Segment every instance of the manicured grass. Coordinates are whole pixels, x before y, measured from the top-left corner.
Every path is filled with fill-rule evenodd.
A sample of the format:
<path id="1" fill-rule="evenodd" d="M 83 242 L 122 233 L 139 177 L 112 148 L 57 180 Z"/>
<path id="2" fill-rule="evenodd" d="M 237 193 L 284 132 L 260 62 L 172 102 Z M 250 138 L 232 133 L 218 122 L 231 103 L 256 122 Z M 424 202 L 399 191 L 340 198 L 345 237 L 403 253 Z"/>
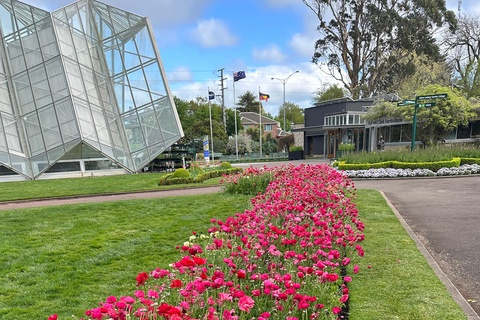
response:
<path id="1" fill-rule="evenodd" d="M 158 186 L 159 178 L 166 173 L 146 173 L 144 174 L 138 174 L 107 176 L 88 178 L 72 178 L 66 179 L 44 180 L 9 182 L 0 183 L 0 201 L 23 200 L 28 199 L 58 197 L 67 196 L 112 193 L 132 192 L 139 191 L 187 188 L 205 186 L 218 185 L 221 178 L 215 178 L 207 180 L 202 183 L 164 186 Z"/>
<path id="2" fill-rule="evenodd" d="M 0 319 L 30 320 L 35 319 L 46 319 L 49 315 L 57 313 L 61 319 L 71 319 L 72 314 L 82 316 L 84 311 L 97 305 L 111 295 L 131 295 L 135 290 L 135 277 L 140 272 L 148 272 L 158 267 L 163 268 L 180 256 L 174 246 L 183 244 L 194 231 L 207 233 L 211 218 L 223 219 L 247 208 L 249 197 L 239 195 L 209 194 L 205 195 L 86 204 L 0 211 Z"/>
<path id="3" fill-rule="evenodd" d="M 357 190 L 357 207 L 362 220 L 366 226 L 365 231 L 365 239 L 362 244 L 366 255 L 354 263 L 360 266 L 360 270 L 349 285 L 351 291 L 350 310 L 350 320 L 412 319 L 467 319 L 460 307 L 456 304 L 427 262 L 385 201 L 378 191 L 370 190 Z M 369 270 L 368 265 L 373 266 Z"/>

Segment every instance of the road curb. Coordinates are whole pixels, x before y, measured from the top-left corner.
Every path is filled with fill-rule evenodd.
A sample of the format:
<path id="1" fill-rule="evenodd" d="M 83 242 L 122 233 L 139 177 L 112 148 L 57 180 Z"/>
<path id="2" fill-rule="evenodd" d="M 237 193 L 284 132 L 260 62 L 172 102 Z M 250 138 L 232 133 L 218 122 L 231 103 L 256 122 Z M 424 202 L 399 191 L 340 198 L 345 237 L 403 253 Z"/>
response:
<path id="1" fill-rule="evenodd" d="M 467 316 L 469 320 L 480 320 L 479 316 L 455 286 L 446 275 L 426 248 L 398 211 L 385 194 L 383 191 L 379 191 L 387 203 L 401 223 L 409 235 L 415 242 L 417 247 L 423 255 L 438 277 L 442 283 L 446 286 L 447 290 L 450 294 L 454 300 L 462 309 Z"/>

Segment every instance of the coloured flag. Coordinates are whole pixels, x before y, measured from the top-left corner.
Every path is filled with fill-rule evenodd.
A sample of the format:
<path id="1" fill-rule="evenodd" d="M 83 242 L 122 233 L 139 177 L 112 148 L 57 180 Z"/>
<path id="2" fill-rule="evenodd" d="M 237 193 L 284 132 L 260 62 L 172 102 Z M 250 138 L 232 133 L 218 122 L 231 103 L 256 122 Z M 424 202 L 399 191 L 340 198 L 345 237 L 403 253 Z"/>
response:
<path id="1" fill-rule="evenodd" d="M 262 100 L 268 101 L 268 100 L 270 97 L 268 94 L 262 93 L 260 91 L 259 95 L 259 99 Z"/>
<path id="2" fill-rule="evenodd" d="M 242 79 L 246 78 L 245 72 L 244 71 L 241 71 L 237 72 L 233 74 L 234 76 L 234 82 L 235 82 Z"/>
<path id="3" fill-rule="evenodd" d="M 214 92 L 210 91 L 209 92 L 209 100 L 211 100 L 215 99 L 215 95 Z"/>

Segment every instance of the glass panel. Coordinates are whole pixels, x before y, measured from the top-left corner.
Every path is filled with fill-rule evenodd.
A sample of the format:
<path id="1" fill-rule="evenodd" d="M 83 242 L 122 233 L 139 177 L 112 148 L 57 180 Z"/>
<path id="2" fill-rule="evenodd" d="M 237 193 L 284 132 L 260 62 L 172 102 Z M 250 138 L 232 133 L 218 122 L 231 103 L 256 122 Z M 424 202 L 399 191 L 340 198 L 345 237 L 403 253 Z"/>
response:
<path id="1" fill-rule="evenodd" d="M 88 139 L 95 142 L 97 147 L 98 143 L 95 127 L 93 121 L 90 109 L 86 101 L 74 98 L 74 107 L 77 114 L 81 132 L 84 139 Z"/>
<path id="2" fill-rule="evenodd" d="M 98 170 L 104 170 L 119 169 L 123 168 L 117 164 L 109 159 L 104 159 L 106 160 L 86 161 L 85 162 L 85 169 L 89 171 Z"/>
<path id="3" fill-rule="evenodd" d="M 61 132 L 64 143 L 70 142 L 80 138 L 80 135 L 75 114 L 74 111 L 73 106 L 70 100 L 67 100 L 60 103 L 55 104 L 56 114 L 57 114 Z"/>
<path id="4" fill-rule="evenodd" d="M 5 133 L 4 131 L 2 122 L 0 120 L 0 152 L 4 152 L 8 153 L 7 143 L 5 137 Z M 0 159 L 1 162 L 5 163 L 9 163 L 9 159 L 7 160 L 2 160 Z"/>
<path id="5" fill-rule="evenodd" d="M 28 165 L 27 167 L 27 162 L 25 158 L 20 156 L 17 156 L 13 154 L 10 154 L 12 165 L 11 167 L 20 172 L 28 176 L 32 176 L 31 175 Z"/>
<path id="6" fill-rule="evenodd" d="M 21 40 L 24 52 L 27 65 L 27 69 L 42 62 L 42 58 L 40 50 L 40 46 L 38 40 L 37 35 L 34 28 L 31 28 L 20 31 L 21 36 Z"/>
<path id="7" fill-rule="evenodd" d="M 30 6 L 27 5 L 23 3 L 17 1 L 13 1 L 12 0 L 18 27 L 20 29 L 29 26 L 33 24 L 33 17 L 31 13 Z"/>
<path id="8" fill-rule="evenodd" d="M 0 21 L 4 35 L 5 36 L 10 34 L 17 30 L 16 24 L 15 23 L 15 19 L 12 18 L 13 11 L 11 3 L 7 2 L 2 2 L 0 6 Z"/>
<path id="9" fill-rule="evenodd" d="M 86 91 L 89 102 L 98 106 L 102 104 L 101 103 L 99 99 L 95 81 L 93 70 L 89 69 L 85 67 L 81 66 L 80 68 L 82 73 L 83 82 L 85 86 Z"/>
<path id="10" fill-rule="evenodd" d="M 54 26 L 57 33 L 58 39 L 58 43 L 61 53 L 65 56 L 71 59 L 76 60 L 76 58 L 73 43 L 69 26 L 65 23 L 57 19 L 54 19 Z"/>
<path id="11" fill-rule="evenodd" d="M 141 168 L 149 162 L 150 162 L 150 158 L 147 150 L 146 149 L 133 154 L 132 155 L 135 166 L 135 170 L 137 170 Z"/>
<path id="12" fill-rule="evenodd" d="M 161 73 L 158 64 L 155 63 L 148 66 L 144 67 L 144 70 L 146 78 L 149 88 L 152 93 L 155 93 L 162 96 L 166 96 L 166 91 Z"/>
<path id="13" fill-rule="evenodd" d="M 474 121 L 472 125 L 472 138 L 480 138 L 480 121 L 476 120 L 478 121 Z"/>
<path id="14" fill-rule="evenodd" d="M 71 94 L 75 96 L 83 99 L 86 100 L 86 95 L 85 95 L 83 83 L 78 65 L 74 62 L 69 60 L 64 60 L 65 65 L 66 69 L 66 73 L 68 80 L 69 85 L 71 92 Z"/>
<path id="15" fill-rule="evenodd" d="M 138 111 L 140 122 L 144 131 L 144 135 L 147 141 L 147 145 L 150 146 L 154 145 L 163 141 L 163 137 L 160 130 L 159 124 L 154 111 L 153 106 L 149 106 Z"/>
<path id="16" fill-rule="evenodd" d="M 68 96 L 70 94 L 68 88 L 67 82 L 64 71 L 63 66 L 60 59 L 56 59 L 54 60 L 48 61 L 45 65 L 51 90 L 52 90 L 53 100 L 56 101 Z"/>
<path id="17" fill-rule="evenodd" d="M 404 142 L 411 142 L 412 136 L 412 124 L 405 124 L 401 126 L 402 128 L 401 137 L 401 141 Z"/>
<path id="18" fill-rule="evenodd" d="M 50 17 L 50 16 L 49 12 L 45 11 L 42 10 L 35 7 L 31 7 L 32 12 L 33 16 L 35 22 L 38 22 Z M 47 20 L 49 20 L 48 18 Z"/>
<path id="19" fill-rule="evenodd" d="M 112 139 L 113 145 L 116 149 L 118 149 L 127 150 L 128 148 L 123 141 L 123 139 L 120 133 L 119 123 L 118 122 L 116 118 L 108 113 L 106 113 L 108 121 L 108 124 L 110 131 L 109 130 Z"/>
<path id="20" fill-rule="evenodd" d="M 5 43 L 7 48 L 8 55 L 10 59 L 10 63 L 12 74 L 16 74 L 25 70 L 26 68 L 25 60 L 24 59 L 22 47 L 20 41 L 20 37 L 19 33 L 14 33 L 9 36 L 4 38 Z"/>
<path id="21" fill-rule="evenodd" d="M 89 54 L 89 51 L 88 46 L 83 33 L 74 29 L 71 29 L 72 34 L 72 38 L 74 43 L 76 53 L 79 63 L 91 68 L 92 66 Z"/>
<path id="22" fill-rule="evenodd" d="M 48 168 L 49 164 L 47 156 L 45 153 L 43 153 L 31 158 L 31 162 L 33 171 L 33 175 L 36 176 L 43 170 L 47 168 Z"/>
<path id="23" fill-rule="evenodd" d="M 78 9 L 75 3 L 74 3 L 64 8 L 66 9 L 65 10 L 68 23 L 74 28 L 80 31 L 83 31 L 82 23 L 81 22 Z"/>
<path id="24" fill-rule="evenodd" d="M 11 152 L 16 153 L 20 156 L 24 156 L 23 149 L 20 141 L 17 121 L 16 121 L 14 117 L 10 115 L 2 114 L 2 120 L 5 132 L 6 143 L 10 151 Z"/>
<path id="25" fill-rule="evenodd" d="M 122 117 L 128 140 L 130 149 L 133 152 L 145 148 L 146 146 L 142 131 L 142 128 L 137 116 L 137 113 L 134 111 L 122 115 Z"/>
<path id="26" fill-rule="evenodd" d="M 95 106 L 91 106 L 91 109 L 99 141 L 102 144 L 109 145 L 111 144 L 108 131 L 106 124 L 105 119 L 103 112 L 100 108 Z"/>
<path id="27" fill-rule="evenodd" d="M 81 171 L 80 167 L 80 163 L 81 162 L 78 161 L 74 162 L 59 162 L 55 163 L 52 167 L 47 170 L 46 173 L 65 172 L 77 171 Z"/>
<path id="28" fill-rule="evenodd" d="M 9 91 L 9 87 L 8 82 L 3 78 L 5 77 L 1 77 L 0 90 L 0 111 L 9 112 L 7 113 L 13 114 L 14 112 L 11 104 Z"/>
<path id="29" fill-rule="evenodd" d="M 96 73 L 97 85 L 101 100 L 102 100 L 104 109 L 111 112 L 115 112 L 117 108 L 113 108 L 114 100 L 110 92 L 110 88 L 109 81 L 106 76 L 102 75 L 103 74 Z"/>
<path id="30" fill-rule="evenodd" d="M 121 113 L 131 110 L 134 108 L 134 104 L 130 89 L 129 85 L 128 87 L 128 82 L 126 82 L 126 78 L 125 76 L 114 79 L 114 87 L 117 103 L 118 101 L 119 108 Z"/>
<path id="31" fill-rule="evenodd" d="M 45 68 L 42 64 L 29 72 L 30 78 L 32 85 L 33 92 L 37 109 L 38 109 L 44 106 L 52 103 L 52 98 L 49 85 L 47 79 Z"/>
<path id="32" fill-rule="evenodd" d="M 129 20 L 126 14 L 126 12 L 110 7 L 108 7 L 114 28 L 115 33 L 119 33 L 125 30 L 130 28 Z"/>
<path id="33" fill-rule="evenodd" d="M 457 139 L 465 139 L 470 138 L 471 124 L 470 125 L 464 126 L 458 126 L 457 131 Z"/>
<path id="34" fill-rule="evenodd" d="M 50 19 L 46 19 L 41 22 L 36 24 L 38 37 L 40 44 L 41 50 L 43 54 L 45 61 L 59 55 L 59 51 L 56 40 L 53 28 L 53 24 Z"/>
<path id="35" fill-rule="evenodd" d="M 142 62 L 144 62 L 151 59 L 155 59 L 156 57 L 153 47 L 150 35 L 149 36 L 148 28 L 145 26 L 142 30 L 135 35 L 135 42 L 136 42 L 139 54 L 142 60 Z"/>
<path id="36" fill-rule="evenodd" d="M 23 117 L 23 124 L 26 132 L 26 136 L 29 146 L 30 154 L 34 156 L 45 152 L 45 148 L 42 135 L 40 126 L 37 114 L 34 112 Z"/>
<path id="37" fill-rule="evenodd" d="M 401 126 L 402 125 L 395 125 L 391 127 L 391 131 L 390 142 L 400 142 Z"/>
<path id="38" fill-rule="evenodd" d="M 62 145 L 62 141 L 58 124 L 57 120 L 53 106 L 49 106 L 39 111 L 39 116 L 45 142 L 47 150 L 52 149 L 61 145 Z"/>
<path id="39" fill-rule="evenodd" d="M 348 124 L 354 124 L 354 115 L 350 115 L 352 114 L 348 115 Z"/>
<path id="40" fill-rule="evenodd" d="M 13 79 L 21 111 L 21 114 L 25 114 L 30 112 L 34 110 L 35 108 L 33 95 L 29 79 L 27 73 L 23 73 L 23 74 L 15 76 Z"/>
<path id="41" fill-rule="evenodd" d="M 166 149 L 165 143 L 162 142 L 152 147 L 150 147 L 148 148 L 150 156 L 150 159 L 154 159 L 155 158 L 160 154 Z"/>
<path id="42" fill-rule="evenodd" d="M 53 163 L 59 159 L 65 154 L 65 150 L 63 146 L 63 144 L 61 147 L 55 148 L 51 150 L 47 150 L 47 155 L 50 163 Z"/>
<path id="43" fill-rule="evenodd" d="M 162 132 L 165 139 L 173 138 L 175 137 L 178 139 L 180 135 L 177 122 L 173 111 L 171 105 L 167 102 L 166 98 L 158 103 L 154 104 L 155 109 Z"/>

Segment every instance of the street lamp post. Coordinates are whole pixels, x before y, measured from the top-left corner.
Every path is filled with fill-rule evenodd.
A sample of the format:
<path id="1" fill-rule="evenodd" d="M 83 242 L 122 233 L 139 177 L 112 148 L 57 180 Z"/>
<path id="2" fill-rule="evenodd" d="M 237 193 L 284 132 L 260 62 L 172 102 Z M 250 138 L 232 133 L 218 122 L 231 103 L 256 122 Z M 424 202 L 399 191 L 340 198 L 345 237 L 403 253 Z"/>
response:
<path id="1" fill-rule="evenodd" d="M 287 77 L 285 79 L 275 78 L 272 77 L 271 80 L 273 80 L 275 79 L 280 81 L 283 85 L 283 96 L 284 114 L 284 125 L 283 130 L 286 131 L 286 108 L 285 101 L 286 103 L 285 96 L 285 87 L 286 83 L 290 77 L 299 72 L 298 70 L 291 74 Z"/>

